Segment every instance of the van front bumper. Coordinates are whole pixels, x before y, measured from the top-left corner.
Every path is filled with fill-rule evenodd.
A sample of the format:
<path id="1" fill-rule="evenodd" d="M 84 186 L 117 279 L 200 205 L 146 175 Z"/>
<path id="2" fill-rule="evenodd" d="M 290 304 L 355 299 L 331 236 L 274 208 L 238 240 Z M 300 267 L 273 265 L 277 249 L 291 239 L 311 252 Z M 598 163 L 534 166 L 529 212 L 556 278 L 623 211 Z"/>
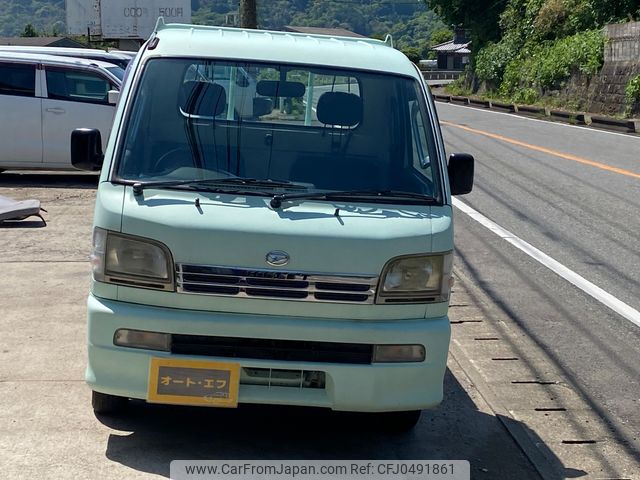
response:
<path id="1" fill-rule="evenodd" d="M 88 302 L 88 363 L 85 380 L 93 390 L 108 394 L 146 400 L 147 395 L 150 359 L 154 357 L 239 363 L 242 368 L 255 368 L 322 371 L 326 379 L 324 388 L 305 388 L 240 384 L 238 403 L 273 404 L 324 407 L 335 410 L 371 412 L 414 410 L 432 407 L 441 402 L 443 395 L 443 383 L 450 337 L 450 325 L 447 317 L 388 321 L 373 321 L 339 320 L 263 315 L 247 315 L 163 308 L 102 299 L 90 295 Z M 116 346 L 113 341 L 115 331 L 121 328 L 176 334 L 328 342 L 379 344 L 422 344 L 426 350 L 426 361 L 415 363 L 389 363 L 353 364 L 285 361 L 182 355 Z"/>

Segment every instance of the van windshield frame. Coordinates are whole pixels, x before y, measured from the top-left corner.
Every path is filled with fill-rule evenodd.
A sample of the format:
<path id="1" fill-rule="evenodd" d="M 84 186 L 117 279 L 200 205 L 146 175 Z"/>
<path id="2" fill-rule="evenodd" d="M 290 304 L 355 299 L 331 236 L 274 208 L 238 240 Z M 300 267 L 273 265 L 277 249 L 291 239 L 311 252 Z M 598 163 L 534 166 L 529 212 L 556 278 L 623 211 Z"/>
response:
<path id="1" fill-rule="evenodd" d="M 438 205 L 444 204 L 443 174 L 434 115 L 430 114 L 425 93 L 418 80 L 412 77 L 376 71 L 338 68 L 325 66 L 194 57 L 152 57 L 143 61 L 133 81 L 130 105 L 126 107 L 111 172 L 112 183 L 127 184 L 234 178 L 247 178 L 303 185 L 307 192 L 357 190 L 402 191 L 432 197 Z M 174 144 L 175 158 L 161 158 L 173 151 L 164 144 L 172 134 L 183 139 Z M 288 191 L 285 186 L 256 190 L 255 195 L 271 195 Z M 158 92 L 160 74 L 171 71 L 175 74 L 168 81 L 165 74 L 161 84 L 172 84 L 174 89 Z M 173 122 L 172 128 L 155 119 L 164 118 Z M 150 151 L 156 147 L 160 151 L 167 150 L 161 155 Z M 220 107 L 211 105 L 216 102 L 225 103 Z M 215 72 L 225 72 L 216 79 Z"/>

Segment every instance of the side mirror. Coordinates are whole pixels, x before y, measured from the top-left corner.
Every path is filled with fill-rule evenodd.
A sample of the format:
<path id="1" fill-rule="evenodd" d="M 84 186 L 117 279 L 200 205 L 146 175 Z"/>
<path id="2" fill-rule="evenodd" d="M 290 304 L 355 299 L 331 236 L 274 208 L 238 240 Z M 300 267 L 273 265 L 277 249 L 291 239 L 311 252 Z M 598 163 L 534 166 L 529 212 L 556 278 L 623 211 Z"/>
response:
<path id="1" fill-rule="evenodd" d="M 463 195 L 471 192 L 473 187 L 474 167 L 474 157 L 468 154 L 452 154 L 449 159 L 448 166 L 448 171 L 451 193 L 453 195 Z"/>
<path id="2" fill-rule="evenodd" d="M 116 105 L 118 103 L 120 92 L 117 90 L 109 90 L 108 93 L 108 104 L 112 105 Z"/>
<path id="3" fill-rule="evenodd" d="M 101 169 L 103 163 L 104 157 L 102 150 L 102 144 L 100 131 L 96 129 L 80 128 L 74 130 L 71 135 L 71 162 L 74 167 L 81 170 L 93 171 L 97 171 Z"/>

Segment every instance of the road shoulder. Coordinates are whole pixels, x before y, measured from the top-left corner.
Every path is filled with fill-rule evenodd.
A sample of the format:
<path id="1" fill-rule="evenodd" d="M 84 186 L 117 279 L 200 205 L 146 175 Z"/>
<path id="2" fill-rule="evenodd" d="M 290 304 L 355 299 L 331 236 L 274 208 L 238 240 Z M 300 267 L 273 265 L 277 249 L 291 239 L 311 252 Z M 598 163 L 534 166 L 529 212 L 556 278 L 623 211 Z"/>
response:
<path id="1" fill-rule="evenodd" d="M 537 347 L 461 269 L 455 268 L 456 282 L 451 304 L 452 342 L 451 353 L 480 394 L 543 478 L 569 478 L 573 477 L 631 479 L 637 470 L 637 463 L 615 439 L 611 428 L 598 416 L 542 350 Z"/>

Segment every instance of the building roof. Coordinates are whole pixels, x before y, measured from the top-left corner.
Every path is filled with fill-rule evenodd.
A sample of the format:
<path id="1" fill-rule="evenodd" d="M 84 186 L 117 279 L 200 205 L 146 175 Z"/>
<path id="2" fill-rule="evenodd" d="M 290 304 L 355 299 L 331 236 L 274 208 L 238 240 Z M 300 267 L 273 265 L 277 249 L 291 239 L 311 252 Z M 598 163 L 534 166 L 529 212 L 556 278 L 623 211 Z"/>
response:
<path id="1" fill-rule="evenodd" d="M 145 51 L 144 57 L 159 56 L 171 56 L 180 57 L 191 56 L 251 60 L 255 61 L 325 66 L 379 71 L 417 77 L 416 68 L 403 54 L 386 43 L 376 39 L 304 34 L 291 32 L 256 30 L 192 25 L 170 24 L 166 25 L 160 21 L 156 28 L 158 43 L 154 49 Z"/>
<path id="2" fill-rule="evenodd" d="M 85 47 L 85 45 L 70 38 L 66 37 L 0 37 L 0 45 L 29 46 L 47 46 L 70 47 Z"/>
<path id="3" fill-rule="evenodd" d="M 367 37 L 343 28 L 329 28 L 298 26 L 285 26 L 282 30 L 289 32 L 293 32 L 306 34 L 319 35 L 337 36 L 344 37 L 367 38 Z"/>
<path id="4" fill-rule="evenodd" d="M 436 45 L 430 48 L 430 50 L 443 53 L 449 53 L 470 54 L 471 52 L 469 48 L 471 42 L 463 43 L 456 43 L 455 40 L 451 40 L 451 41 Z"/>

